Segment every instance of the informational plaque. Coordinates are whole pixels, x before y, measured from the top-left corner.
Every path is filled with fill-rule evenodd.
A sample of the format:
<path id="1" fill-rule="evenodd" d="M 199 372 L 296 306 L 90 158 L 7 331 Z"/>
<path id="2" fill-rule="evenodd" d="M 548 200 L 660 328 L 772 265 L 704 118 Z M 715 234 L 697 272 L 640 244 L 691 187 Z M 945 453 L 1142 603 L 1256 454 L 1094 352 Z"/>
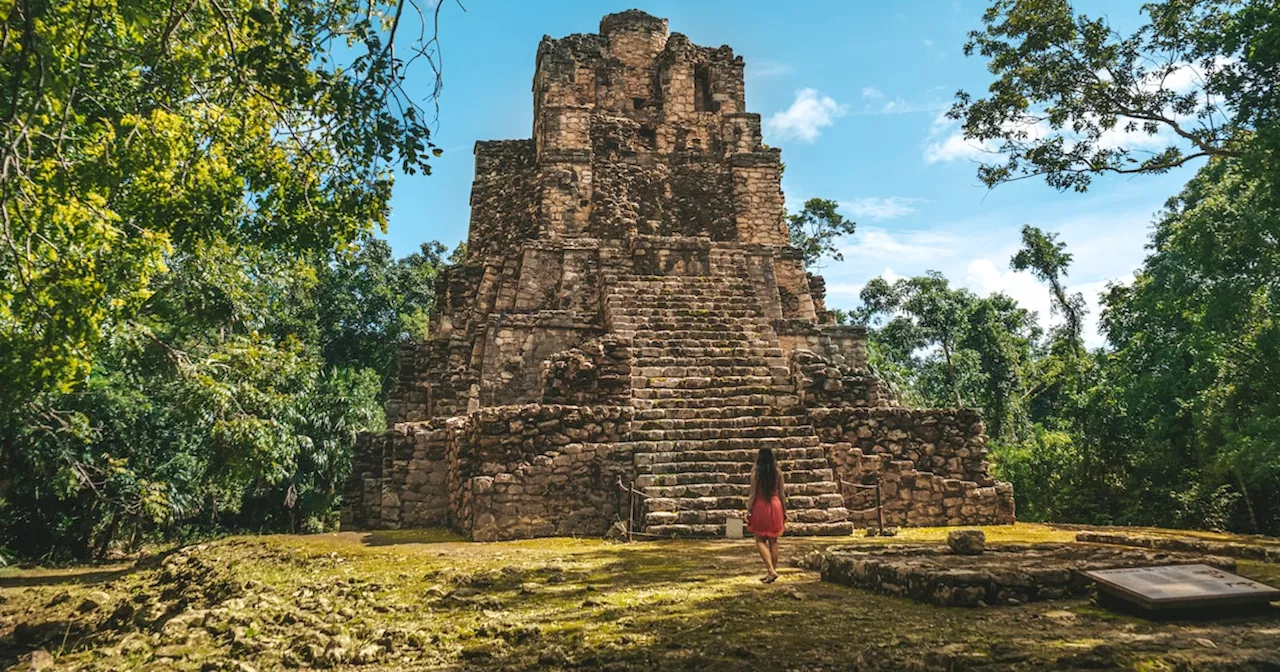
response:
<path id="1" fill-rule="evenodd" d="M 1084 575 L 1097 583 L 1099 592 L 1152 611 L 1219 609 L 1226 607 L 1258 607 L 1280 599 L 1280 590 L 1221 569 L 1201 564 L 1189 564 L 1084 571 Z"/>

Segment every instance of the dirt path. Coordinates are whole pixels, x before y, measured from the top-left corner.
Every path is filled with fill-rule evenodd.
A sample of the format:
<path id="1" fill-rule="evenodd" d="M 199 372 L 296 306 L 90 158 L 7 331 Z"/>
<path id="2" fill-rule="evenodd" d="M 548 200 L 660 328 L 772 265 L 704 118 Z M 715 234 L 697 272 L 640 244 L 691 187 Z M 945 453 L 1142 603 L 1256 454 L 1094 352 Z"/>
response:
<path id="1" fill-rule="evenodd" d="M 554 539 L 488 544 L 458 542 L 443 534 L 410 532 L 237 538 L 191 548 L 139 565 L 56 572 L 0 571 L 0 668 L 43 650 L 55 658 L 56 669 L 235 670 L 311 667 L 346 669 L 990 669 L 1280 669 L 1280 614 L 1221 621 L 1157 623 L 1113 615 L 1080 600 L 987 609 L 943 609 L 824 583 L 814 573 L 787 568 L 778 583 L 765 587 L 751 542 L 718 540 L 621 544 L 590 540 Z M 1025 525 L 988 530 L 991 541 L 1068 540 L 1073 533 Z M 1242 563 L 1241 572 L 1275 583 L 1275 566 Z M 824 545 L 832 540 L 784 540 L 784 555 Z M 933 540 L 941 533 L 912 530 L 913 540 Z"/>

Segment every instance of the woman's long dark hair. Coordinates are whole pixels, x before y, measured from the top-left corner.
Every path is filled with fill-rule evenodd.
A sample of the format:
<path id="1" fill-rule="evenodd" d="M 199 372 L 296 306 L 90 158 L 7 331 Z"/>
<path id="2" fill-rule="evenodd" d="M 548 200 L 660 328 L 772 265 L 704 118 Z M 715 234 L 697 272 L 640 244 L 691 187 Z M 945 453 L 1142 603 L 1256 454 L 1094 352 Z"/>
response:
<path id="1" fill-rule="evenodd" d="M 764 447 L 759 449 L 756 460 L 756 477 L 757 495 L 766 499 L 771 497 L 775 494 L 779 494 L 778 471 L 777 461 L 771 448 Z"/>

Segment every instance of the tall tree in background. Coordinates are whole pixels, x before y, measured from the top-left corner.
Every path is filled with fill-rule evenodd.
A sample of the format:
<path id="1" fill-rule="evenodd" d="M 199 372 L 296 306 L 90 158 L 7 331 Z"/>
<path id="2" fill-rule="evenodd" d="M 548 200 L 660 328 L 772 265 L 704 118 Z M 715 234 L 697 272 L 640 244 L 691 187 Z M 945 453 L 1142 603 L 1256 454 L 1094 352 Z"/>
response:
<path id="1" fill-rule="evenodd" d="M 1280 99 L 1274 94 L 1280 66 L 1280 11 L 1273 0 L 1165 0 L 1142 5 L 1147 22 L 1129 35 L 1120 33 L 1105 19 L 1076 14 L 1068 0 L 996 0 L 983 16 L 984 29 L 972 32 L 964 53 L 982 55 L 996 78 L 982 99 L 961 91 L 948 116 L 962 121 L 965 136 L 988 147 L 997 160 L 979 167 L 979 178 L 989 186 L 1040 175 L 1053 188 L 1084 191 L 1098 174 L 1156 174 L 1204 157 L 1241 158 L 1250 169 L 1273 176 L 1280 175 Z M 1147 151 L 1153 139 L 1164 148 Z"/>
<path id="2" fill-rule="evenodd" d="M 1012 257 L 1010 265 L 1014 270 L 1029 271 L 1034 277 L 1050 285 L 1053 311 L 1064 318 L 1064 323 L 1060 337 L 1074 350 L 1079 350 L 1082 346 L 1083 318 L 1086 310 L 1083 296 L 1079 293 L 1069 294 L 1064 284 L 1073 256 L 1066 251 L 1066 244 L 1057 240 L 1057 234 L 1044 232 L 1038 228 L 1026 224 L 1021 231 L 1023 247 Z"/>
<path id="3" fill-rule="evenodd" d="M 1196 160 L 1208 162 L 1157 219 L 1152 250 L 1131 286 L 1112 286 L 1105 296 L 1101 325 L 1114 349 L 1068 359 L 1052 352 L 1038 363 L 1032 412 L 1042 430 L 1035 441 L 997 456 L 1025 494 L 1031 494 L 1034 514 L 1056 519 L 1280 531 L 1280 445 L 1276 444 L 1277 391 L 1274 362 L 1280 360 L 1280 340 L 1275 333 L 1280 171 L 1280 6 L 1271 0 L 1164 0 L 1143 5 L 1146 23 L 1130 34 L 1119 34 L 1106 19 L 1077 15 L 1066 0 L 996 0 L 984 16 L 984 29 L 972 33 L 965 52 L 983 55 L 996 78 L 984 98 L 961 92 L 949 115 L 962 121 L 964 136 L 992 151 L 993 161 L 979 167 L 979 178 L 989 186 L 1039 176 L 1054 188 L 1084 191 L 1100 174 L 1158 174 Z M 1056 306 L 1070 308 L 1054 271 L 1058 251 L 1052 239 L 1034 230 L 1024 236 L 1023 265 L 1050 284 Z M 1163 149 L 1145 151 L 1155 141 Z"/>
<path id="4" fill-rule="evenodd" d="M 431 108 L 441 80 L 434 32 L 412 35 L 406 26 L 434 26 L 440 3 L 420 22 L 415 0 L 232 0 L 224 2 L 21 0 L 0 4 L 0 431 L 0 544 L 22 544 L 22 554 L 101 554 L 112 544 L 187 525 L 274 524 L 284 509 L 298 526 L 318 530 L 328 525 L 356 430 L 376 425 L 387 351 L 406 330 L 421 328 L 437 256 L 395 264 L 369 234 L 385 227 L 394 170 L 429 173 Z M 435 72 L 435 87 L 415 99 L 402 88 L 415 61 Z M 403 297 L 384 286 L 424 273 Z"/>
<path id="5" fill-rule="evenodd" d="M 0 405 L 12 409 L 45 392 L 66 392 L 86 379 L 107 326 L 127 324 L 150 295 L 152 282 L 177 256 L 222 239 L 297 252 L 339 249 L 386 222 L 393 168 L 427 172 L 431 145 L 425 103 L 402 90 L 408 66 L 421 57 L 433 63 L 434 38 L 426 34 L 411 46 L 398 33 L 406 7 L 415 12 L 413 0 L 236 0 L 221 3 L 136 0 L 125 3 L 24 0 L 8 3 L 0 30 L 0 287 Z"/>
<path id="6" fill-rule="evenodd" d="M 1207 519 L 1220 526 L 1275 533 L 1280 530 L 1280 362 L 1280 202 L 1270 185 L 1255 178 L 1236 160 L 1214 160 L 1168 203 L 1156 222 L 1152 251 L 1131 286 L 1113 286 L 1105 296 L 1101 325 L 1116 351 L 1109 361 L 1130 417 L 1137 427 L 1134 460 L 1153 485 L 1150 499 L 1163 498 L 1184 524 Z"/>
<path id="7" fill-rule="evenodd" d="M 843 255 L 836 246 L 836 242 L 843 236 L 852 235 L 856 229 L 856 223 L 846 218 L 838 212 L 839 204 L 833 200 L 813 198 L 806 201 L 801 211 L 788 216 L 790 244 L 801 250 L 806 267 L 820 267 L 819 263 L 825 256 L 837 261 L 843 260 Z"/>

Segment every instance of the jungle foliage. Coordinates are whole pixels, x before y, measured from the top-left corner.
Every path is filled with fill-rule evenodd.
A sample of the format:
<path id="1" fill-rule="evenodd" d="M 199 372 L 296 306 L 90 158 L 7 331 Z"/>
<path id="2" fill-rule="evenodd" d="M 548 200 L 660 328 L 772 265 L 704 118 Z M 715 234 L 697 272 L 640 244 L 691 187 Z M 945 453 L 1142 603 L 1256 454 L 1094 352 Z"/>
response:
<path id="1" fill-rule="evenodd" d="M 422 329 L 441 246 L 396 262 L 372 235 L 385 227 L 394 172 L 430 172 L 433 91 L 413 97 L 402 88 L 413 62 L 426 63 L 440 85 L 433 15 L 424 16 L 425 33 L 398 31 L 419 8 L 410 0 L 272 0 L 182 1 L 12 0 L 0 3 L 0 532 L 6 550 L 31 556 L 99 555 L 113 546 L 197 525 L 319 528 L 328 525 L 355 431 L 379 423 L 379 402 L 395 342 Z"/>
<path id="2" fill-rule="evenodd" d="M 859 317 L 872 323 L 872 350 L 902 369 L 909 392 L 931 404 L 961 403 L 985 408 L 998 474 L 1015 483 L 1021 519 L 1214 528 L 1280 534 L 1280 210 L 1280 143 L 1280 7 L 1268 0 L 1168 0 L 1143 5 L 1147 22 L 1131 34 L 1120 34 L 1104 19 L 1078 15 L 1066 0 L 997 0 L 984 17 L 985 29 L 973 32 L 966 51 L 984 57 L 996 79 L 983 99 L 961 92 L 950 115 L 962 121 L 966 137 L 990 148 L 992 160 L 979 168 L 978 177 L 989 186 L 1040 176 L 1053 188 L 1086 191 L 1094 178 L 1114 173 L 1155 174 L 1198 159 L 1199 171 L 1155 218 L 1148 256 L 1131 284 L 1113 284 L 1101 297 L 1100 329 L 1107 346 L 1090 351 L 1082 345 L 1083 297 L 1066 289 L 1072 255 L 1055 235 L 1027 225 L 1010 268 L 1029 272 L 1046 285 L 1059 324 L 1045 335 L 1006 296 L 976 297 L 936 275 L 867 284 Z M 1162 151 L 1143 153 L 1151 135 L 1167 141 Z"/>

